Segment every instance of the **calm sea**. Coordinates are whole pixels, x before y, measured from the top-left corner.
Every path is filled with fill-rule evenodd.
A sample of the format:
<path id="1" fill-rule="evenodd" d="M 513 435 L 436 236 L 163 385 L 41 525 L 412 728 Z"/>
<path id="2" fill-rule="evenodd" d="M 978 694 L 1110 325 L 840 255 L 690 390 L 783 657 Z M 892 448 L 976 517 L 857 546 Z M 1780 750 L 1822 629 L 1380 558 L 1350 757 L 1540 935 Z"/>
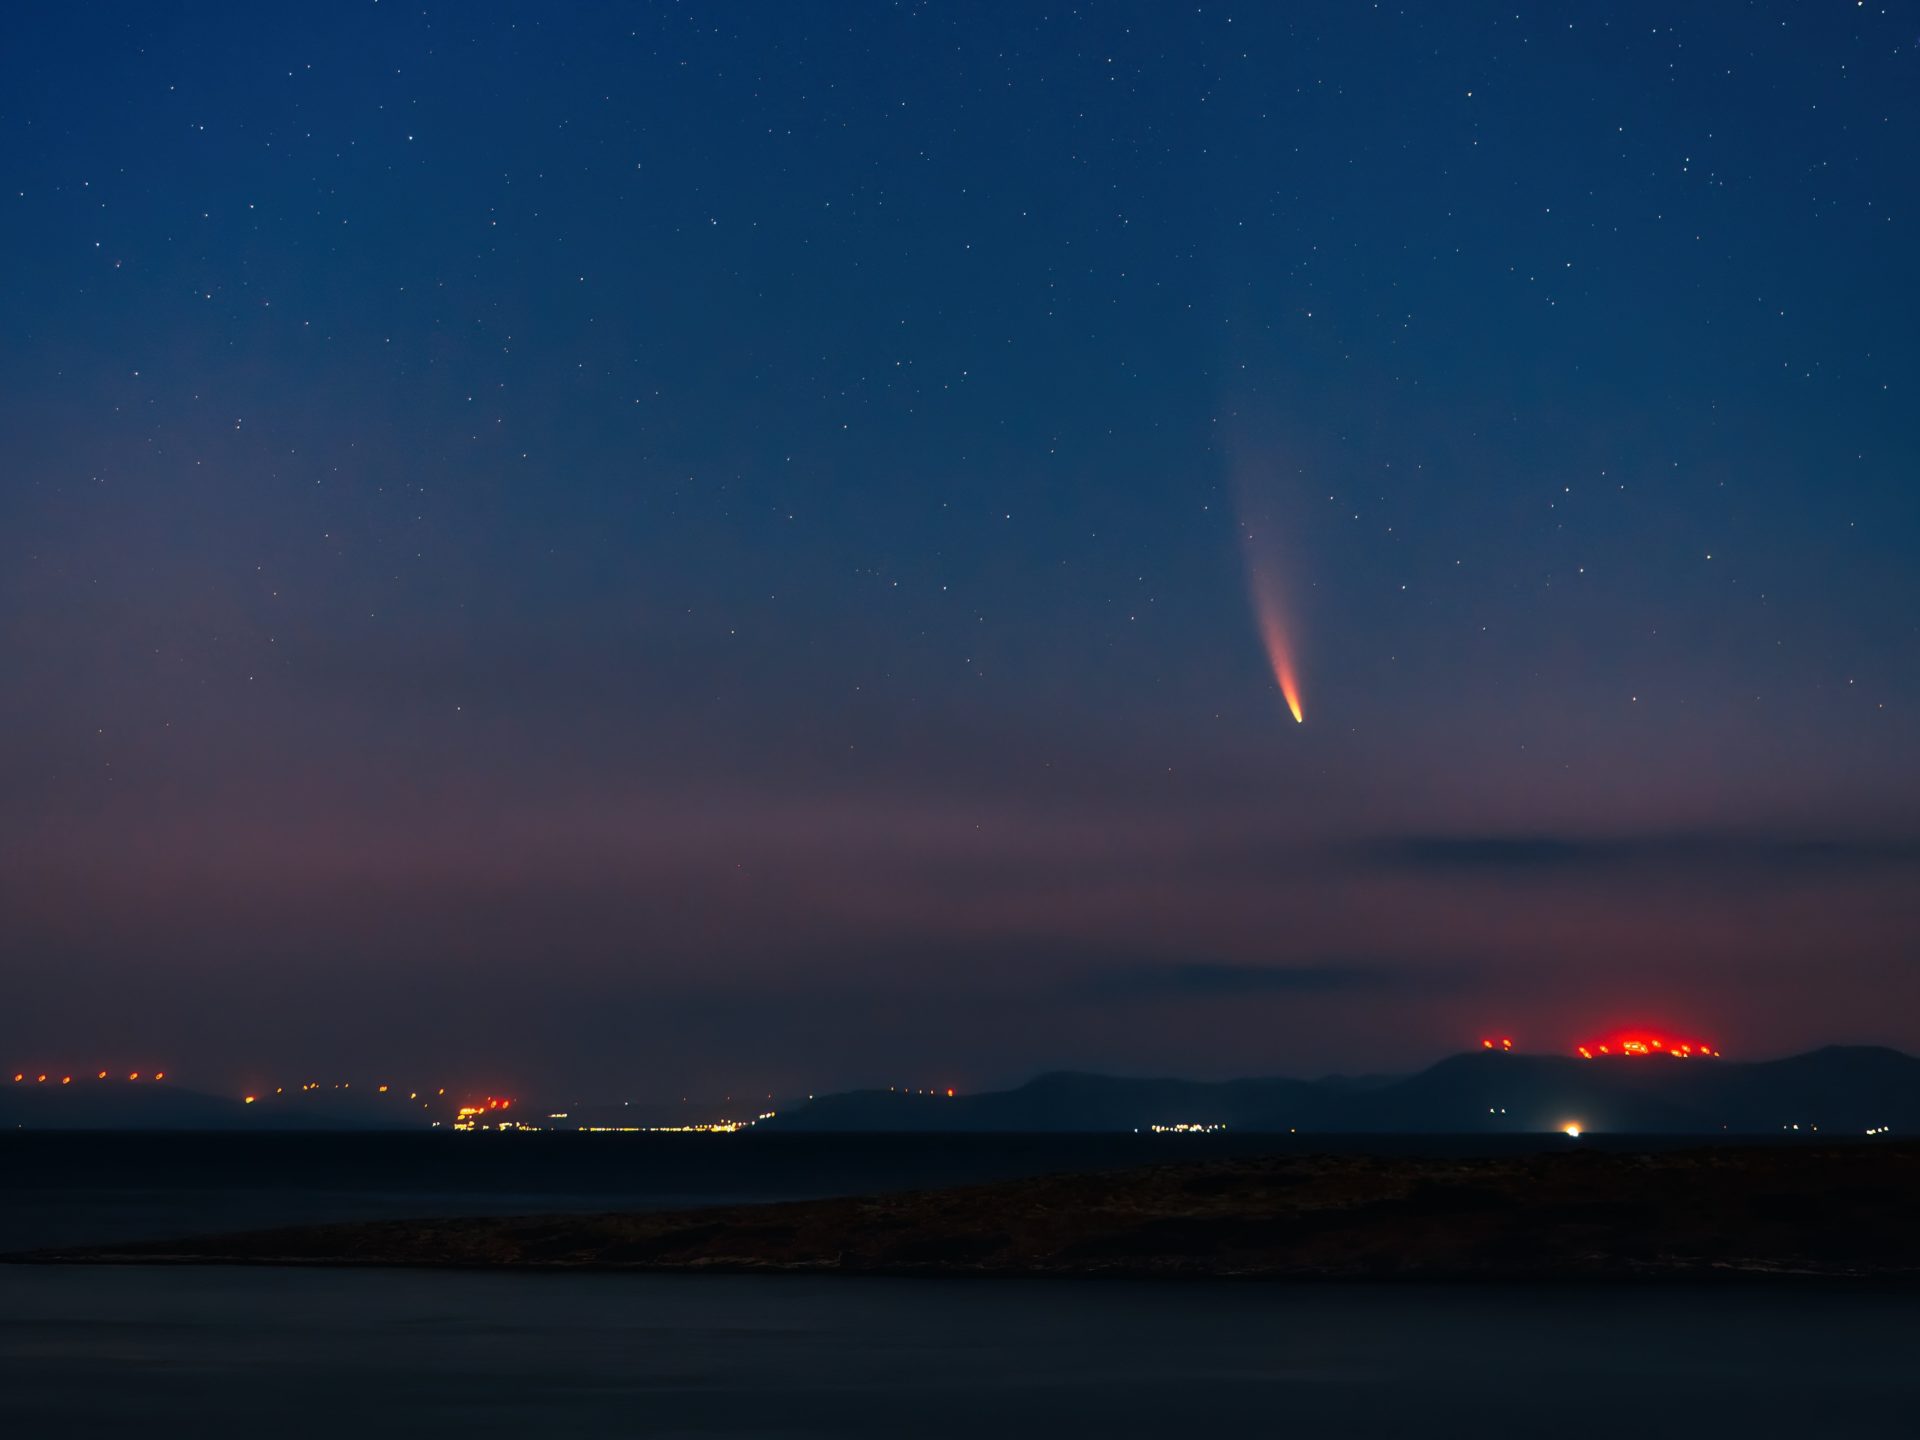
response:
<path id="1" fill-rule="evenodd" d="M 1116 1168 L 1168 1160 L 1269 1152 L 1280 1142 L 1271 1137 L 1021 1136 L 584 1135 L 567 1133 L 60 1133 L 0 1132 L 0 1254 L 26 1249 L 153 1239 L 280 1225 L 382 1218 L 652 1208 L 793 1199 L 950 1185 L 1056 1171 Z"/>
<path id="2" fill-rule="evenodd" d="M 1222 1284 L 0 1266 L 0 1436 L 721 1436 L 1690 1435 L 1912 1435 L 1920 1403 L 1920 1302 L 1893 1292 L 1758 1286 L 1530 1288 Z M 1132 1137 L 805 1138 L 587 1137 L 11 1136 L 0 1142 L 0 1250 L 324 1219 L 667 1204 L 838 1193 L 1272 1148 L 1257 1137 L 1167 1143 Z"/>
<path id="3" fill-rule="evenodd" d="M 27 1436 L 725 1436 L 732 1437 L 1637 1435 L 1912 1436 L 1920 1314 L 1907 1296 L 1741 1289 L 1564 1290 L 835 1279 L 793 1277 L 552 1275 L 243 1269 L 0 1268 L 0 1434 Z"/>
<path id="4" fill-rule="evenodd" d="M 1063 1135 L 641 1135 L 388 1133 L 144 1133 L 0 1132 L 0 1251 L 179 1237 L 248 1228 L 363 1219 L 673 1207 L 804 1198 L 933 1187 L 1031 1175 L 1278 1152 L 1511 1153 L 1565 1146 L 1563 1137 L 1418 1137 Z M 1666 1137 L 1650 1140 L 1590 1137 L 1580 1143 L 1640 1148 L 1700 1143 Z"/>

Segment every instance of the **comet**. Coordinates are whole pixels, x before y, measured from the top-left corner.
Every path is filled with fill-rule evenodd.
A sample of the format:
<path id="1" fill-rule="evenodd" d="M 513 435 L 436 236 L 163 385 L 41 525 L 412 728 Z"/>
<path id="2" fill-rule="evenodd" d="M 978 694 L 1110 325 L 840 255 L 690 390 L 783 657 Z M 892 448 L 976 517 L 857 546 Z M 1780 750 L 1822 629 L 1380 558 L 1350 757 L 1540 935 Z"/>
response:
<path id="1" fill-rule="evenodd" d="M 1250 604 L 1272 674 L 1289 712 L 1296 723 L 1305 723 L 1295 655 L 1276 567 L 1262 547 L 1257 546 L 1250 532 L 1243 530 L 1243 556 Z"/>
<path id="2" fill-rule="evenodd" d="M 1299 685 L 1291 644 L 1275 586 L 1265 570 L 1249 560 L 1249 589 L 1260 634 L 1274 678 L 1288 709 L 1296 723 L 1305 723 Z"/>
<path id="3" fill-rule="evenodd" d="M 1275 684 L 1295 724 L 1304 724 L 1304 706 L 1288 586 L 1282 579 L 1293 575 L 1296 568 L 1289 547 L 1283 541 L 1286 525 L 1272 523 L 1276 507 L 1288 514 L 1288 488 L 1269 472 L 1273 467 L 1257 458 L 1257 446 L 1253 451 L 1229 463 L 1228 489 L 1240 539 L 1242 565 L 1250 608 Z"/>

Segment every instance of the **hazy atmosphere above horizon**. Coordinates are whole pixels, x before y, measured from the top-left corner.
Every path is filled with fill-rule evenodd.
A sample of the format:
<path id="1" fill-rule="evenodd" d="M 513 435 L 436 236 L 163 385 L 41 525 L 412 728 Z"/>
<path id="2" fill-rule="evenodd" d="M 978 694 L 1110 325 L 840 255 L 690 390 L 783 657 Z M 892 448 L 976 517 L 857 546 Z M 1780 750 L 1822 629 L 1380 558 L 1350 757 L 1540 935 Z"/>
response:
<path id="1" fill-rule="evenodd" d="M 0 969 L 0 1059 L 57 1066 L 164 1064 L 184 1079 L 388 1072 L 637 1095 L 1005 1083 L 1053 1066 L 1210 1076 L 1408 1069 L 1495 1033 L 1552 1052 L 1619 1025 L 1669 1026 L 1748 1059 L 1839 1040 L 1920 1046 L 1920 5 L 402 4 L 79 5 L 18 11 L 0 63 Z"/>

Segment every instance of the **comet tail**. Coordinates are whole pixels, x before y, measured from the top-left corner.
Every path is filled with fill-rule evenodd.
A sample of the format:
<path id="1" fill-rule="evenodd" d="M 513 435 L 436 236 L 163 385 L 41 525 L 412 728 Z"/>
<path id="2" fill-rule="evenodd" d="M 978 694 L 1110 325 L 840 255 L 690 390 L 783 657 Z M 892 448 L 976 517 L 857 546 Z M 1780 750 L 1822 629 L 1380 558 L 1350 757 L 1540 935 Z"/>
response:
<path id="1" fill-rule="evenodd" d="M 1262 641 L 1272 672 L 1290 713 L 1297 723 L 1304 723 L 1303 708 L 1292 650 L 1276 586 L 1268 572 L 1252 555 L 1248 556 L 1249 588 Z"/>

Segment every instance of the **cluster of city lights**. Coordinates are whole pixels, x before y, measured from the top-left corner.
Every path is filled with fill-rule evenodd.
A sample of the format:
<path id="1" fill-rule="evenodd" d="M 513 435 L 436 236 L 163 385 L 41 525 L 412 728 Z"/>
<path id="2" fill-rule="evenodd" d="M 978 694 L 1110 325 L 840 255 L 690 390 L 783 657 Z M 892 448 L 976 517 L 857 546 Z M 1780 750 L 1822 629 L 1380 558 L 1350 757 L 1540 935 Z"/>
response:
<path id="1" fill-rule="evenodd" d="M 579 1133 L 716 1134 L 732 1134 L 747 1131 L 760 1122 L 773 1119 L 777 1112 L 769 1111 L 747 1120 L 724 1119 L 715 1121 L 674 1125 L 630 1126 L 581 1125 L 573 1128 Z"/>
<path id="2" fill-rule="evenodd" d="M 512 1098 L 488 1096 L 481 1104 L 458 1106 L 453 1129 L 468 1132 L 477 1128 L 520 1128 L 517 1122 L 507 1121 L 502 1113 L 511 1108 Z M 484 1118 L 490 1116 L 500 1117 L 489 1121 Z"/>
<path id="3" fill-rule="evenodd" d="M 1170 1124 L 1150 1124 L 1148 1128 L 1153 1134 L 1205 1134 L 1223 1131 L 1227 1128 L 1225 1122 L 1179 1122 Z"/>
<path id="4" fill-rule="evenodd" d="M 352 1081 L 324 1082 L 311 1080 L 290 1086 L 276 1086 L 270 1094 L 264 1091 L 244 1094 L 240 1099 L 250 1107 L 273 1099 L 354 1091 L 417 1105 L 420 1110 L 431 1113 L 438 1103 L 444 1103 L 448 1094 L 446 1087 L 427 1089 L 404 1089 L 389 1082 L 364 1083 L 357 1088 Z M 487 1096 L 478 1103 L 458 1104 L 451 1128 L 458 1130 L 488 1129 L 532 1129 L 540 1127 L 505 1118 L 499 1113 L 508 1110 L 514 1102 L 512 1097 Z"/>
<path id="5" fill-rule="evenodd" d="M 774 1119 L 777 1112 L 768 1110 L 751 1119 L 723 1119 L 714 1121 L 671 1125 L 603 1125 L 545 1126 L 502 1118 L 486 1121 L 482 1118 L 487 1112 L 484 1107 L 463 1107 L 453 1129 L 462 1131 L 483 1130 L 516 1130 L 571 1129 L 576 1133 L 603 1134 L 731 1134 L 743 1132 L 762 1122 Z M 547 1116 L 547 1120 L 566 1120 L 570 1118 L 567 1112 L 554 1112 Z M 500 1102 L 498 1109 L 504 1110 L 509 1102 Z"/>

